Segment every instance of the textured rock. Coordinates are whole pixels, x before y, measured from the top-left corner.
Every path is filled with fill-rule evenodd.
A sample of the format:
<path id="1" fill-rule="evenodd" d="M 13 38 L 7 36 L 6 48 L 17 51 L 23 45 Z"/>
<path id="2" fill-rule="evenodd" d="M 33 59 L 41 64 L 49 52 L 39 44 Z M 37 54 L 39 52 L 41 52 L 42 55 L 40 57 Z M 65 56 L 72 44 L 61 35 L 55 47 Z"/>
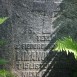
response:
<path id="1" fill-rule="evenodd" d="M 69 62 L 69 57 L 67 60 L 67 56 L 64 52 L 64 54 L 59 53 L 61 54 L 56 55 L 56 53 L 50 52 L 50 50 L 56 38 L 60 37 L 60 39 L 62 34 L 66 32 L 61 31 L 63 32 L 59 31 L 59 25 L 57 23 L 58 27 L 54 27 L 54 26 L 53 22 L 57 19 L 56 18 L 55 16 L 60 9 L 60 7 L 59 6 L 62 0 L 2 0 L 2 3 L 0 2 L 1 5 L 0 9 L 3 10 L 0 12 L 0 16 L 9 16 L 10 20 L 9 20 L 11 24 L 10 34 L 10 38 L 9 39 L 11 40 L 9 46 L 11 47 L 9 47 L 12 52 L 10 53 L 13 53 L 9 55 L 11 55 L 11 58 L 10 58 L 13 64 L 13 67 L 12 67 L 14 74 L 15 72 L 18 76 L 19 77 L 51 77 L 69 77 L 69 75 L 71 72 L 70 67 L 72 64 L 72 62 L 74 59 Z M 61 34 L 55 36 L 58 32 Z M 62 56 L 62 59 L 60 59 L 60 56 Z M 40 69 L 42 71 L 40 72 L 39 73 Z M 5 8 L 1 8 L 2 6 Z M 43 70 L 42 70 L 42 66 L 43 66 Z M 46 71 L 45 73 L 43 72 Z M 3 3 L 3 5 L 1 4 Z M 63 29 L 65 29 L 64 27 Z M 12 30 L 12 34 L 11 32 Z M 46 50 L 47 49 L 49 50 Z"/>

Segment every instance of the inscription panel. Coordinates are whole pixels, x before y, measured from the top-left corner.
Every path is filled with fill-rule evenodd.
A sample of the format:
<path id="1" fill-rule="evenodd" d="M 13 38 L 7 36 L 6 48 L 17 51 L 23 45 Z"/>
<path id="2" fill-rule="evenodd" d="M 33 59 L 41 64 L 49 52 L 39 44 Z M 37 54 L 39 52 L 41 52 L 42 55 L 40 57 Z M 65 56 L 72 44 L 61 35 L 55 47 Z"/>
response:
<path id="1" fill-rule="evenodd" d="M 17 74 L 21 76 L 18 77 L 42 77 L 43 74 L 47 67 L 44 67 L 42 71 L 40 73 L 39 71 L 41 68 L 42 62 L 49 52 L 50 51 L 44 51 L 44 49 L 48 44 L 48 43 L 50 40 L 50 36 L 48 35 L 39 35 L 35 37 L 37 37 L 36 40 L 37 38 L 37 43 L 23 43 L 20 45 L 16 45 L 15 49 L 16 47 L 15 56 L 15 70 L 19 73 Z"/>
<path id="2" fill-rule="evenodd" d="M 14 65 L 15 71 L 18 76 L 19 77 L 42 77 L 42 76 L 47 68 L 50 64 L 49 62 L 48 66 L 44 67 L 44 68 L 40 73 L 39 71 L 41 68 L 42 62 L 45 58 L 49 52 L 49 50 L 45 51 L 44 50 L 47 45 L 48 45 L 51 40 L 51 34 L 53 34 L 53 32 L 55 29 L 53 27 L 52 20 L 53 22 L 52 18 L 53 19 L 51 14 L 56 10 L 59 11 L 56 9 L 58 8 L 54 8 L 55 4 L 54 6 L 55 3 L 53 1 L 49 0 L 45 2 L 45 0 L 34 0 L 33 7 L 33 13 L 31 9 L 30 13 L 29 10 L 26 16 L 25 14 L 26 12 L 21 11 L 20 13 L 20 10 L 19 8 L 19 10 L 20 14 L 21 13 L 23 13 L 21 16 L 22 21 L 24 18 L 24 22 L 26 22 L 28 23 L 26 24 L 22 23 L 24 24 L 22 26 L 21 23 L 17 23 L 14 40 L 15 40 L 14 44 L 15 52 L 15 58 Z M 25 21 L 27 20 L 27 18 L 24 17 L 27 17 L 28 14 L 28 20 L 29 21 Z M 39 11 L 43 12 L 42 14 L 38 12 Z M 55 6 L 57 7 L 57 5 Z M 23 9 L 25 9 L 24 7 Z"/>

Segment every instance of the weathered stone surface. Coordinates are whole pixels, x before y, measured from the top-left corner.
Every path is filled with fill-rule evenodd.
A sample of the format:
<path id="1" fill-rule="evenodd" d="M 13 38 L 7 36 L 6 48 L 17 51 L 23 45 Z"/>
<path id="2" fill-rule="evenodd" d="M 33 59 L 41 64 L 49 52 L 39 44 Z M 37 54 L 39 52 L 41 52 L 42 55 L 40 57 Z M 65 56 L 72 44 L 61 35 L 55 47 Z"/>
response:
<path id="1" fill-rule="evenodd" d="M 14 39 L 15 55 L 15 62 L 14 69 L 16 73 L 17 71 L 17 75 L 20 77 L 42 77 L 42 76 L 44 72 L 47 68 L 48 67 L 43 68 L 45 69 L 43 70 L 39 73 L 38 73 L 41 67 L 42 63 L 42 62 L 49 52 L 49 49 L 48 51 L 44 51 L 45 48 L 49 43 L 52 37 L 51 36 L 55 30 L 53 27 L 52 21 L 53 19 L 53 15 L 54 11 L 60 11 L 56 9 L 58 5 L 56 5 L 54 1 L 50 0 L 49 1 L 39 0 L 25 0 L 19 1 L 15 0 L 14 2 L 13 0 L 13 12 L 12 17 L 13 21 L 12 21 L 14 24 L 13 28 L 14 34 Z"/>
<path id="2" fill-rule="evenodd" d="M 50 40 L 53 39 L 54 41 L 54 37 L 58 37 L 54 34 L 58 31 L 58 27 L 54 28 L 53 25 L 53 23 L 56 18 L 54 17 L 56 13 L 60 10 L 59 5 L 60 4 L 62 0 L 6 0 L 8 1 L 4 0 L 2 1 L 5 2 L 3 6 L 7 5 L 6 6 L 7 12 L 8 12 L 8 16 L 9 16 L 11 20 L 12 30 L 11 40 L 12 40 L 10 46 L 11 47 L 13 47 L 9 49 L 12 51 L 12 55 L 10 55 L 14 57 L 10 58 L 12 60 L 13 66 L 12 68 L 14 73 L 16 73 L 18 77 L 51 77 L 69 77 L 70 67 L 70 62 L 67 62 L 67 58 L 66 54 L 59 54 L 59 56 L 55 53 L 49 52 L 51 48 L 48 50 L 45 49 L 54 42 Z M 3 11 L 1 7 L 0 7 L 2 11 L 0 14 L 0 16 L 2 16 L 5 10 L 4 8 Z M 44 66 L 42 71 L 40 72 L 39 72 L 42 68 L 42 66 Z M 59 57 L 62 56 L 62 59 Z M 5 15 L 6 17 L 6 12 Z M 55 58 L 55 62 L 54 60 Z M 64 59 L 64 63 L 63 61 Z"/>

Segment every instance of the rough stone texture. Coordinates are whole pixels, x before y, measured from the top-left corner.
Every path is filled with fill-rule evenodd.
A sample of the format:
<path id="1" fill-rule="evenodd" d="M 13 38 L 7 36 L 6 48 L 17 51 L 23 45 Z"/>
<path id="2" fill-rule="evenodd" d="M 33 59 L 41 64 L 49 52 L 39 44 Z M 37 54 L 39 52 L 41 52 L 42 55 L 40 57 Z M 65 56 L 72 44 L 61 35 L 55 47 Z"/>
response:
<path id="1" fill-rule="evenodd" d="M 53 25 L 53 23 L 56 18 L 54 17 L 56 13 L 60 10 L 59 5 L 61 2 L 61 0 L 2 0 L 2 4 L 0 1 L 1 6 L 0 8 L 2 11 L 0 12 L 0 16 L 9 16 L 10 20 L 9 20 L 11 24 L 12 28 L 13 29 L 10 29 L 10 33 L 11 33 L 10 38 L 12 41 L 11 40 L 9 45 L 13 48 L 10 48 L 10 49 L 12 52 L 11 56 L 14 56 L 9 59 L 12 59 L 13 66 L 12 68 L 14 73 L 16 73 L 18 77 L 51 77 L 70 77 L 71 71 L 72 62 L 74 61 L 74 60 L 73 56 L 71 61 L 69 57 L 68 58 L 64 52 L 64 54 L 60 53 L 58 57 L 58 54 L 56 57 L 56 54 L 49 50 L 46 50 L 48 46 L 52 44 L 55 39 L 54 37 L 58 37 L 54 34 L 58 31 L 58 27 L 54 28 Z M 44 70 L 46 70 L 45 74 L 44 71 Z M 42 70 L 41 71 L 41 72 L 38 71 Z M 61 60 L 60 58 L 61 55 Z M 2 7 L 4 8 L 1 8 Z M 12 31 L 12 34 L 11 32 Z M 69 61 L 71 62 L 68 62 Z"/>
<path id="2" fill-rule="evenodd" d="M 10 18 L 11 13 L 10 12 L 10 6 L 8 9 L 8 7 L 10 3 L 9 4 L 8 0 L 7 1 L 5 0 L 0 0 L 0 17 L 9 17 L 8 21 L 7 19 L 6 21 L 7 22 L 5 22 L 1 25 L 0 26 L 0 42 L 1 40 L 7 43 L 4 44 L 6 45 L 0 46 L 0 58 L 2 58 L 9 61 L 10 62 L 3 67 L 3 65 L 0 65 L 0 68 L 5 68 L 9 69 L 13 66 L 11 64 L 12 58 L 11 57 L 12 49 L 11 51 L 12 47 L 12 43 L 11 45 L 12 41 L 12 28 Z M 9 57 L 10 57 L 10 58 L 9 59 Z"/>

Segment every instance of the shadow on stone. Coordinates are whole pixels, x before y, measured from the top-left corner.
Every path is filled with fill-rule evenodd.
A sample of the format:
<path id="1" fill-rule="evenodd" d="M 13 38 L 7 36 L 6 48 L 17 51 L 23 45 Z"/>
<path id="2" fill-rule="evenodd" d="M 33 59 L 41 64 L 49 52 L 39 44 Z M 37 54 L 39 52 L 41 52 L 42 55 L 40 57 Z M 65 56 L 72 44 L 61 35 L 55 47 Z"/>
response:
<path id="1" fill-rule="evenodd" d="M 77 29 L 76 24 L 77 22 L 75 21 L 77 16 L 76 17 L 75 11 L 76 13 L 76 3 L 75 5 L 76 0 L 63 0 L 61 4 L 60 5 L 60 13 L 59 11 L 57 15 L 61 15 L 53 22 L 53 28 L 56 28 L 58 25 L 58 29 L 56 29 L 56 30 L 51 36 L 51 40 L 47 46 L 44 50 L 46 51 L 46 50 L 50 49 L 49 53 L 47 55 L 44 60 L 43 62 L 42 60 L 42 64 L 40 68 L 40 71 L 43 71 L 46 67 L 46 70 L 43 75 L 42 77 L 73 77 L 73 73 L 76 71 L 77 65 L 76 67 L 77 61 L 75 59 L 73 54 L 71 53 L 70 52 L 67 57 L 67 54 L 64 52 L 59 53 L 57 52 L 53 52 L 52 49 L 54 48 L 54 44 L 57 39 L 60 39 L 64 37 L 70 36 L 76 40 L 77 40 L 76 33 L 77 35 L 76 31 Z M 53 36 L 54 34 L 54 38 Z"/>
<path id="2" fill-rule="evenodd" d="M 43 69 L 46 68 L 46 70 L 43 75 L 42 77 L 72 77 L 74 71 L 75 73 L 76 70 L 76 66 L 75 68 L 76 63 L 75 65 L 76 61 L 73 54 L 71 53 L 69 53 L 68 57 L 67 54 L 65 52 L 61 53 L 57 53 L 57 52 L 50 51 L 49 53 L 42 63 L 40 71 L 41 71 L 45 70 Z"/>

